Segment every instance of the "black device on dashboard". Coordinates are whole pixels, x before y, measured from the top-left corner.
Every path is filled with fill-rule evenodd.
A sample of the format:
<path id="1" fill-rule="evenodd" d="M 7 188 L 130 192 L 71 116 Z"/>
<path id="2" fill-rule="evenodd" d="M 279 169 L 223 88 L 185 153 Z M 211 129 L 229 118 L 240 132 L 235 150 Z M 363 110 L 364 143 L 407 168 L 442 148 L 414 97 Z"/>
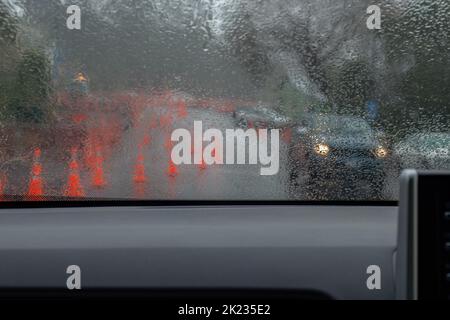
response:
<path id="1" fill-rule="evenodd" d="M 405 170 L 401 176 L 398 245 L 396 260 L 396 280 L 397 298 L 402 299 L 435 299 L 450 300 L 450 172 L 430 172 L 410 170 Z"/>

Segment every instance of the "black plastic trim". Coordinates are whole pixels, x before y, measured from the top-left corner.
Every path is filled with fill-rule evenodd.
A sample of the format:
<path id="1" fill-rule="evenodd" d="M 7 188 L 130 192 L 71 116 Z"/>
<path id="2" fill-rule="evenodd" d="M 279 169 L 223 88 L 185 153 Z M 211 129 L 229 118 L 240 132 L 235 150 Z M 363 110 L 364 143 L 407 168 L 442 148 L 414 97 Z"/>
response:
<path id="1" fill-rule="evenodd" d="M 253 200 L 245 201 L 214 201 L 208 200 L 204 201 L 200 200 L 193 201 L 173 200 L 127 200 L 119 199 L 115 200 L 77 199 L 75 200 L 63 198 L 59 200 L 51 199 L 44 199 L 41 201 L 6 201 L 0 202 L 0 209 L 45 208 L 83 207 L 130 207 L 135 206 L 139 207 L 152 206 L 158 206 L 162 207 L 167 206 L 173 207 L 174 206 L 180 207 L 185 206 L 203 206 L 207 207 L 218 206 L 264 206 L 268 205 L 289 206 L 398 206 L 398 201 L 299 201 L 295 200 L 289 201 L 281 201 L 267 200 L 257 201 Z"/>

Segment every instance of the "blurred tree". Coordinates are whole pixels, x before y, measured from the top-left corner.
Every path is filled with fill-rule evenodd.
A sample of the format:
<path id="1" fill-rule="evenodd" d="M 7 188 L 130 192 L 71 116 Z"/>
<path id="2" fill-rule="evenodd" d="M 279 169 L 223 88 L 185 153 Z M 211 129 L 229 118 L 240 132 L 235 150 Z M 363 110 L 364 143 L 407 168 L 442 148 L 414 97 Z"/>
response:
<path id="1" fill-rule="evenodd" d="M 17 21 L 10 13 L 8 9 L 3 2 L 0 2 L 0 45 L 11 44 L 15 42 L 17 35 L 18 29 L 17 25 Z"/>
<path id="2" fill-rule="evenodd" d="M 30 49 L 23 53 L 22 59 L 17 68 L 17 78 L 15 84 L 11 101 L 8 107 L 8 113 L 16 120 L 22 122 L 29 122 L 40 123 L 46 120 L 51 111 L 51 103 L 50 99 L 51 89 L 50 62 L 43 51 Z"/>
<path id="3" fill-rule="evenodd" d="M 385 106 L 383 116 L 387 127 L 405 133 L 414 130 L 433 130 L 431 126 L 449 129 L 450 99 L 450 18 L 450 2 L 446 0 L 418 0 L 401 3 L 398 9 L 387 14 L 382 32 L 386 45 L 386 59 L 389 66 L 391 77 L 395 82 L 391 90 L 396 99 Z"/>
<path id="4" fill-rule="evenodd" d="M 250 19 L 250 15 L 247 11 L 245 5 L 241 5 L 239 10 L 236 9 L 231 27 L 226 30 L 225 34 L 225 38 L 230 49 L 231 55 L 237 57 L 245 69 L 251 76 L 256 85 L 262 87 L 265 83 L 265 79 L 267 76 L 273 69 L 270 59 L 268 57 L 266 48 L 258 41 L 258 31 Z"/>
<path id="5" fill-rule="evenodd" d="M 16 44 L 15 46 L 18 30 L 17 19 L 13 17 L 4 3 L 0 1 L 0 119 L 6 118 L 7 110 L 7 106 L 10 101 L 13 81 L 15 76 L 15 68 L 17 64 L 17 57 L 19 56 Z"/>

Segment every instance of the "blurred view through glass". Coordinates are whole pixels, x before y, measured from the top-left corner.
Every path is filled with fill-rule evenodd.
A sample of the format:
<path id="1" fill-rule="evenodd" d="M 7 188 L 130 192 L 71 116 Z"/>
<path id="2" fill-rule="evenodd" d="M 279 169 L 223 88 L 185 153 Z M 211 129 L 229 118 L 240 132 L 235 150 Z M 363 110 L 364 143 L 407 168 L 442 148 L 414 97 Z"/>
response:
<path id="1" fill-rule="evenodd" d="M 377 1 L 382 13 L 381 30 L 369 30 L 366 24 L 368 8 L 373 1 L 307 0 L 73 0 L 0 0 L 0 199 L 5 200 L 42 200 L 46 197 L 114 199 L 241 200 L 396 200 L 398 196 L 398 177 L 402 168 L 450 169 L 450 2 L 446 0 L 391 0 Z M 172 130 L 179 128 L 193 129 L 194 121 L 202 121 L 205 129 L 261 128 L 280 129 L 280 171 L 274 176 L 260 176 L 260 165 L 175 165 L 170 158 Z M 81 30 L 69 30 L 67 8 L 77 4 L 81 10 Z"/>

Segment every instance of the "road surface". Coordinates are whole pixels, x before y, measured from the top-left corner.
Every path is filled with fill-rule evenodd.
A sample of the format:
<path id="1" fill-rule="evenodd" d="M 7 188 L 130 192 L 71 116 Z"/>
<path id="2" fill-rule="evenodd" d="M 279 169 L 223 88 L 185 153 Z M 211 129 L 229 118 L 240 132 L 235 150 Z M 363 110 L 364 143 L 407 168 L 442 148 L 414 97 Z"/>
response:
<path id="1" fill-rule="evenodd" d="M 147 108 L 141 115 L 137 126 L 131 127 L 125 132 L 120 142 L 115 148 L 110 160 L 104 164 L 106 187 L 101 189 L 89 187 L 87 193 L 94 197 L 161 199 L 194 200 L 239 200 L 258 199 L 262 200 L 277 199 L 287 199 L 287 176 L 285 168 L 281 167 L 278 175 L 266 176 L 260 176 L 260 165 L 186 165 L 174 166 L 170 167 L 169 154 L 171 150 L 167 143 L 173 129 L 184 128 L 193 133 L 194 121 L 202 121 L 204 129 L 213 128 L 223 131 L 236 128 L 230 113 L 221 113 L 207 109 L 189 108 L 185 118 L 177 117 L 175 112 L 171 124 L 160 126 L 161 114 L 164 118 L 164 109 Z M 139 164 L 137 160 L 142 150 L 146 182 L 135 182 Z M 280 155 L 280 162 L 285 164 L 286 145 L 282 143 Z M 159 123 L 157 127 L 149 128 L 148 123 Z"/>
<path id="2" fill-rule="evenodd" d="M 85 124 L 88 130 L 96 139 L 87 138 L 81 146 L 67 144 L 66 148 L 71 152 L 69 157 L 54 157 L 55 149 L 42 149 L 40 159 L 29 160 L 27 164 L 21 163 L 8 168 L 6 181 L 0 189 L 0 193 L 14 195 L 31 195 L 41 193 L 48 196 L 76 196 L 105 199 L 188 200 L 278 200 L 297 199 L 304 200 L 331 199 L 335 200 L 354 199 L 365 199 L 355 192 L 363 190 L 367 182 L 355 182 L 353 190 L 347 186 L 337 185 L 331 181 L 324 189 L 312 194 L 302 182 L 306 177 L 300 177 L 298 186 L 293 187 L 289 180 L 287 153 L 287 145 L 285 139 L 280 139 L 280 166 L 278 174 L 264 177 L 260 173 L 261 165 L 186 165 L 174 166 L 170 160 L 170 136 L 174 129 L 184 128 L 193 133 L 194 121 L 202 121 L 204 131 L 210 128 L 220 129 L 223 133 L 227 129 L 236 129 L 231 113 L 204 107 L 194 107 L 186 108 L 181 112 L 172 106 L 144 106 L 133 121 L 122 121 L 124 125 L 118 129 L 110 125 L 114 121 L 101 114 L 89 115 Z M 388 175 L 385 193 L 387 198 L 395 198 L 396 175 Z M 35 170 L 40 166 L 41 173 L 36 177 Z M 32 190 L 32 179 L 38 180 Z M 119 139 L 112 139 L 114 135 Z"/>

